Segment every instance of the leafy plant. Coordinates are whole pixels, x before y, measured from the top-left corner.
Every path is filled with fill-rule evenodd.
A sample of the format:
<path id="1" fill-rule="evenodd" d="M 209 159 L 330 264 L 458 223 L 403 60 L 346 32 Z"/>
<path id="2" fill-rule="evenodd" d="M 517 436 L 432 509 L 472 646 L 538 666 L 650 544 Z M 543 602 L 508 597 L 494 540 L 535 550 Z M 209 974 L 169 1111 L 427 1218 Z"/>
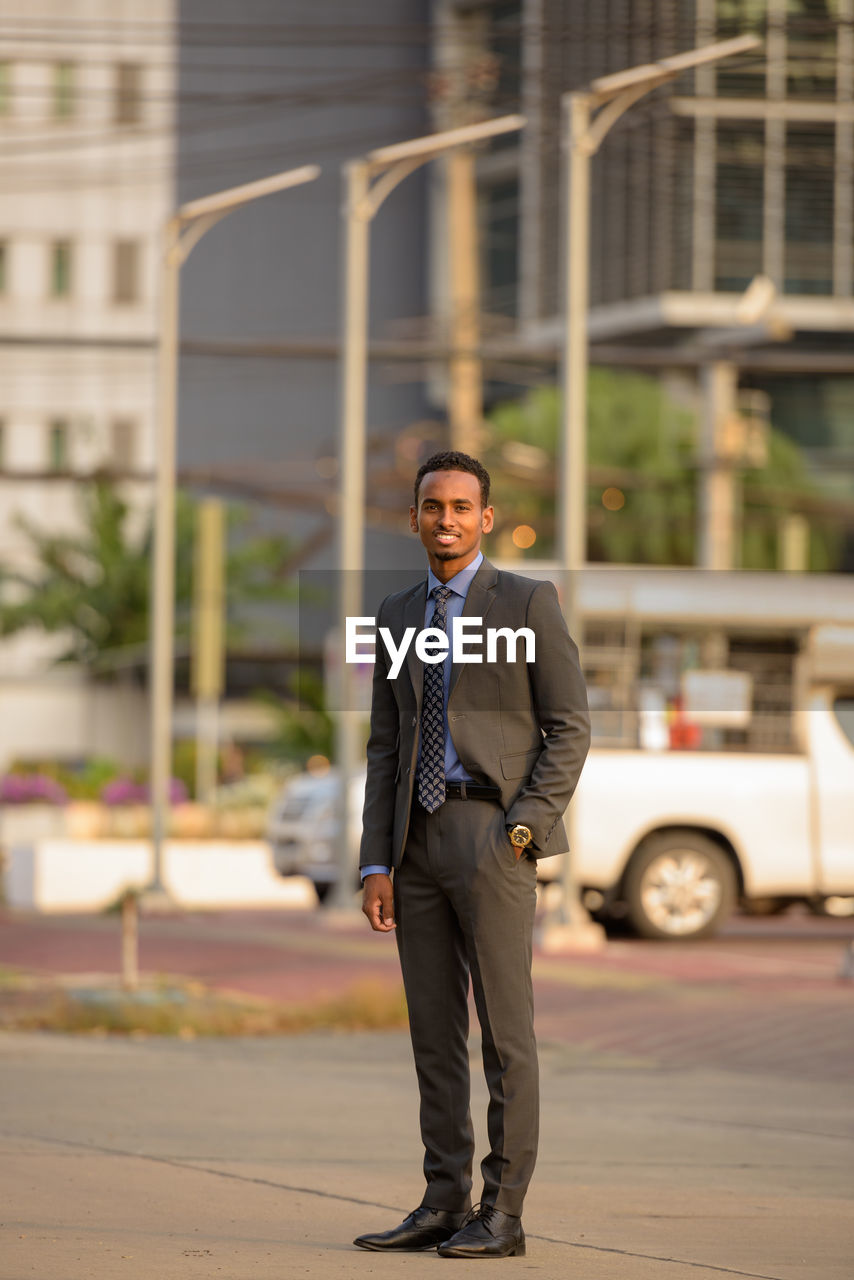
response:
<path id="1" fill-rule="evenodd" d="M 608 494 L 603 484 L 587 486 L 588 558 L 627 563 L 687 565 L 695 563 L 697 448 L 695 415 L 671 397 L 660 379 L 641 374 L 596 367 L 590 373 L 588 408 L 588 460 L 591 470 L 613 475 Z M 555 387 L 539 387 L 519 401 L 501 405 L 491 413 L 488 464 L 494 476 L 497 516 L 509 511 L 511 524 L 529 523 L 539 535 L 529 554 L 539 558 L 554 553 L 556 488 L 555 481 L 561 413 L 560 391 Z M 744 507 L 743 566 L 756 569 L 777 567 L 777 520 L 798 496 L 818 493 L 798 446 L 773 428 L 769 432 L 768 462 L 764 469 L 744 472 L 745 485 L 750 491 Z M 824 528 L 812 529 L 810 568 L 827 569 L 834 563 L 836 541 Z M 788 506 L 770 495 L 784 490 Z"/>
<path id="2" fill-rule="evenodd" d="M 31 571 L 0 563 L 0 635 L 7 636 L 32 627 L 64 637 L 58 661 L 80 663 L 102 679 L 121 666 L 140 661 L 148 651 L 152 525 L 150 517 L 143 520 L 110 483 L 99 481 L 81 491 L 81 517 L 79 533 L 61 533 L 45 530 L 23 515 L 16 521 L 29 543 Z M 291 598 L 294 590 L 280 575 L 289 555 L 289 541 L 277 536 L 245 537 L 248 514 L 244 508 L 229 508 L 230 540 L 226 558 L 227 640 L 236 644 L 248 632 L 248 608 Z M 179 493 L 176 508 L 176 639 L 189 642 L 195 535 L 195 503 L 188 495 Z"/>

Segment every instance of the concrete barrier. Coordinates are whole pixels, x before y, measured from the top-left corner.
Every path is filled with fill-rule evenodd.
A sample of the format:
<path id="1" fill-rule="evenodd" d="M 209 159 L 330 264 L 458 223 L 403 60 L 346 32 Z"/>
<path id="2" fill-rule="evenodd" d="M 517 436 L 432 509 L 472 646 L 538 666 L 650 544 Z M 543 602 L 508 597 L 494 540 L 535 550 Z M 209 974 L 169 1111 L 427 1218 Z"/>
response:
<path id="1" fill-rule="evenodd" d="M 48 838 L 25 844 L 12 845 L 6 850 L 5 899 L 10 907 L 47 912 L 97 912 L 116 900 L 125 889 L 147 886 L 153 875 L 153 851 L 149 840 L 79 840 Z M 311 908 L 317 903 L 311 882 L 300 877 L 281 878 L 274 869 L 269 845 L 263 841 L 167 840 L 163 853 L 163 878 L 169 892 L 180 905 L 199 908 L 264 907 Z"/>

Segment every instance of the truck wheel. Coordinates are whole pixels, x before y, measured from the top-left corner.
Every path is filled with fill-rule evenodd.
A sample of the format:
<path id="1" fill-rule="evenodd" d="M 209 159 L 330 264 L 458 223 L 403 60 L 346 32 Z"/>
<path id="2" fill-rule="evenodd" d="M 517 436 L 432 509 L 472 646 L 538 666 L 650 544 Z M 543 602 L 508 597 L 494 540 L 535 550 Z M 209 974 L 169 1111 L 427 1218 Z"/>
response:
<path id="1" fill-rule="evenodd" d="M 736 882 L 732 862 L 715 842 L 699 833 L 673 831 L 651 836 L 636 851 L 629 864 L 624 883 L 624 895 L 631 924 L 641 936 L 653 939 L 685 940 L 711 935 L 734 907 L 736 896 Z"/>

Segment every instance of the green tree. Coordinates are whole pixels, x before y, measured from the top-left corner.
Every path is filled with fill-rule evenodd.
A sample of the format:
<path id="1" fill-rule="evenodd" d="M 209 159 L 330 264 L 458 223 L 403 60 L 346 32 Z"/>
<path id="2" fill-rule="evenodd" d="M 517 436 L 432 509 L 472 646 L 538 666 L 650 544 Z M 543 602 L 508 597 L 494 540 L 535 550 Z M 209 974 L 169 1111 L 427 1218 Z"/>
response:
<path id="1" fill-rule="evenodd" d="M 659 379 L 641 374 L 594 367 L 590 373 L 588 408 L 588 464 L 596 482 L 587 489 L 589 559 L 614 562 L 683 565 L 695 564 L 696 490 L 696 424 L 693 412 L 673 399 Z M 488 461 L 495 478 L 495 493 L 499 516 L 508 512 L 510 524 L 529 523 L 539 534 L 531 556 L 551 556 L 554 548 L 555 475 L 561 412 L 559 390 L 552 386 L 537 388 L 521 400 L 500 405 L 491 415 Z M 744 512 L 743 565 L 749 569 L 776 568 L 777 519 L 787 508 L 778 496 L 784 492 L 788 501 L 817 493 L 798 446 L 772 428 L 769 437 L 768 464 L 761 470 L 744 473 L 749 495 Z M 814 529 L 811 544 L 811 569 L 827 569 L 835 560 L 835 538 L 824 529 Z M 776 497 L 764 499 L 763 488 Z"/>
<path id="2" fill-rule="evenodd" d="M 79 663 L 101 677 L 125 659 L 138 661 L 144 656 L 148 641 L 152 527 L 151 518 L 141 521 L 138 515 L 109 483 L 98 482 L 81 490 L 79 531 L 72 533 L 49 532 L 22 516 L 16 522 L 27 538 L 32 569 L 21 570 L 0 563 L 0 635 L 8 636 L 32 627 L 62 636 L 66 643 L 58 661 Z M 290 544 L 280 537 L 231 538 L 226 563 L 228 638 L 234 644 L 247 631 L 246 607 L 292 597 L 292 589 L 278 573 L 288 556 Z M 196 503 L 186 494 L 179 494 L 176 509 L 176 638 L 186 641 L 190 633 Z M 229 509 L 229 531 L 233 535 L 245 527 L 248 515 L 241 509 Z"/>

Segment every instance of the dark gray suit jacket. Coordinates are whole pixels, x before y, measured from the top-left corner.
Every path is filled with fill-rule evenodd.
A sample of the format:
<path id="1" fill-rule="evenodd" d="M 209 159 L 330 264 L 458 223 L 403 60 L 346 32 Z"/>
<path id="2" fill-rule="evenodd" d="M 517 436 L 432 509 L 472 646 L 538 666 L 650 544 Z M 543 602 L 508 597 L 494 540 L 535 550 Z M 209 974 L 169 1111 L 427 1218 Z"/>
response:
<path id="1" fill-rule="evenodd" d="M 500 571 L 484 559 L 469 587 L 462 617 L 483 618 L 483 629 L 529 627 L 535 634 L 535 662 L 524 662 L 524 645 L 519 643 L 516 663 L 507 662 L 505 642 L 498 641 L 498 663 L 453 663 L 448 698 L 449 730 L 462 765 L 476 782 L 497 786 L 508 824 L 522 823 L 532 829 L 534 856 L 549 856 L 569 849 L 562 817 L 578 781 L 589 745 L 590 734 L 586 692 L 575 644 L 569 636 L 553 584 Z M 389 656 L 379 637 L 379 627 L 388 627 L 398 646 L 407 627 L 423 630 L 426 604 L 426 574 L 423 583 L 387 597 L 379 608 L 360 865 L 399 866 L 405 845 L 415 779 L 424 670 L 412 644 L 397 679 L 388 680 Z"/>

